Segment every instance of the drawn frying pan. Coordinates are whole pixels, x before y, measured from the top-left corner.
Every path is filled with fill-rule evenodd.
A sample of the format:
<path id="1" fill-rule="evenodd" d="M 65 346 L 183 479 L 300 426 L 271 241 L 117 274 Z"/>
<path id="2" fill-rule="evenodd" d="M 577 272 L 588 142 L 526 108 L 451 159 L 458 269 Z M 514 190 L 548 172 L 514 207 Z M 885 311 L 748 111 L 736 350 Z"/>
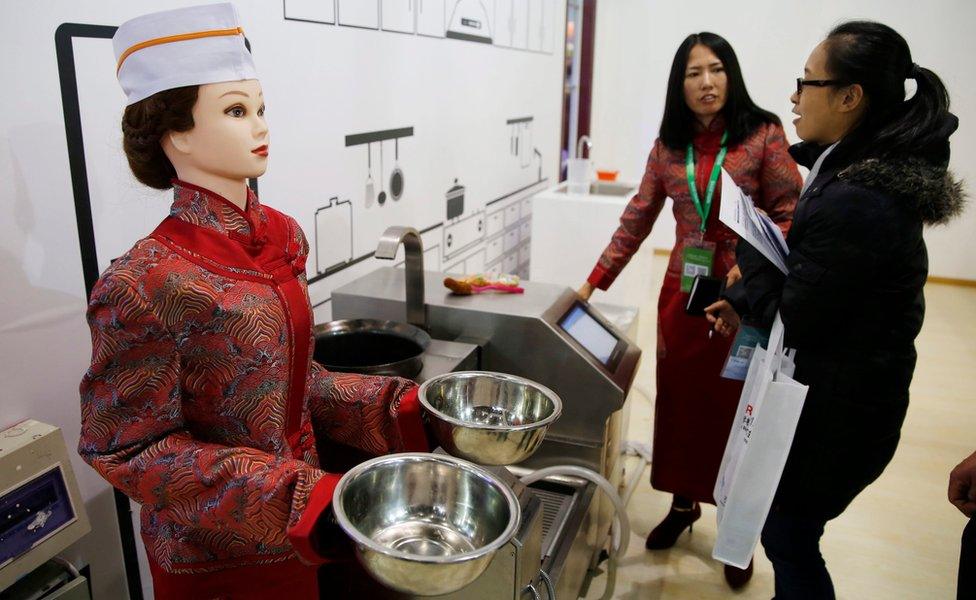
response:
<path id="1" fill-rule="evenodd" d="M 395 142 L 395 159 L 394 168 L 391 174 L 390 181 L 390 195 L 394 201 L 398 201 L 402 196 L 404 189 L 405 181 L 403 173 L 398 164 L 398 138 Z"/>

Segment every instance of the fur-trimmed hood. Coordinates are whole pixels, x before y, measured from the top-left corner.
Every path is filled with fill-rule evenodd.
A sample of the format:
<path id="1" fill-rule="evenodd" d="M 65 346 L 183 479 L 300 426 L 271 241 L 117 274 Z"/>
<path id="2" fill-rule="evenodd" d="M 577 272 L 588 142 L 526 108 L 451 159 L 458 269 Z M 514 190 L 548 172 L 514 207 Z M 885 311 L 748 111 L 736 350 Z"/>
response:
<path id="1" fill-rule="evenodd" d="M 964 183 L 945 167 L 933 165 L 922 158 L 912 157 L 898 160 L 869 159 L 854 163 L 838 173 L 838 178 L 849 183 L 880 191 L 915 202 L 924 224 L 945 224 L 963 211 L 967 198 Z"/>
<path id="2" fill-rule="evenodd" d="M 919 148 L 912 156 L 861 159 L 853 162 L 843 157 L 852 154 L 843 141 L 827 158 L 822 168 L 822 173 L 836 171 L 838 179 L 848 183 L 879 191 L 915 203 L 923 222 L 927 224 L 945 224 L 964 210 L 967 199 L 964 183 L 946 168 L 949 161 L 949 138 L 958 127 L 958 118 L 950 113 L 944 118 L 941 126 L 937 128 L 928 146 Z M 810 168 L 827 147 L 811 143 L 801 143 L 790 147 L 790 153 L 799 164 Z"/>

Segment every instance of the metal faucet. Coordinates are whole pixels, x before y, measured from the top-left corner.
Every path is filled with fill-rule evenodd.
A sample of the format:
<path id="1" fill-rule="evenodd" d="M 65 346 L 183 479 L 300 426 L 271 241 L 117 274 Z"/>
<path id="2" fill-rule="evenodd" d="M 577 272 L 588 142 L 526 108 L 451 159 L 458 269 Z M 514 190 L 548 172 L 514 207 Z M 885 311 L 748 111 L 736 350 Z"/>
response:
<path id="1" fill-rule="evenodd" d="M 584 135 L 579 138 L 577 145 L 576 152 L 576 158 L 582 158 L 583 146 L 585 144 L 588 151 L 592 152 L 593 145 L 588 135 Z"/>
<path id="2" fill-rule="evenodd" d="M 407 322 L 424 330 L 427 329 L 426 309 L 424 295 L 423 245 L 420 233 L 412 227 L 398 226 L 391 226 L 385 230 L 381 237 L 374 255 L 376 258 L 394 260 L 401 242 L 405 248 L 406 311 Z"/>

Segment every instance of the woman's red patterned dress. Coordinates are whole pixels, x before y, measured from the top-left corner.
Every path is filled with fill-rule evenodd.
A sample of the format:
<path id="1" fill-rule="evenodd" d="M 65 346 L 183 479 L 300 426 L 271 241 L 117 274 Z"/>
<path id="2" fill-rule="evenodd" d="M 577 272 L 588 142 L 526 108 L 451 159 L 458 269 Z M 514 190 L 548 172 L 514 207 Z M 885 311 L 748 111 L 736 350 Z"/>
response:
<path id="1" fill-rule="evenodd" d="M 652 487 L 701 502 L 713 503 L 713 489 L 741 390 L 741 382 L 721 378 L 720 374 L 732 341 L 717 335 L 709 338 L 710 324 L 702 317 L 688 316 L 684 310 L 689 294 L 679 291 L 682 254 L 687 236 L 699 236 L 701 220 L 691 199 L 686 172 L 685 150 L 675 151 L 657 140 L 652 148 L 638 193 L 632 198 L 621 217 L 620 224 L 587 281 L 597 288 L 607 289 L 650 232 L 668 197 L 672 198 L 676 227 L 676 238 L 658 303 L 657 383 L 653 440 Z M 781 126 L 768 124 L 759 127 L 741 143 L 729 149 L 723 166 L 738 186 L 787 233 L 802 183 Z M 703 239 L 717 244 L 712 275 L 724 277 L 734 265 L 737 236 L 718 220 L 722 188 L 719 180 Z M 702 200 L 720 145 L 725 123 L 717 117 L 708 129 L 697 134 L 694 140 L 697 188 Z"/>
<path id="2" fill-rule="evenodd" d="M 249 191 L 246 211 L 207 190 L 177 181 L 170 216 L 151 234 L 111 264 L 93 288 L 88 313 L 93 343 L 91 366 L 81 382 L 82 433 L 78 452 L 111 484 L 142 505 L 141 531 L 150 561 L 157 598 L 266 598 L 271 589 L 298 597 L 316 597 L 316 565 L 326 561 L 327 548 L 318 548 L 312 535 L 316 522 L 328 506 L 339 475 L 321 470 L 315 442 L 327 439 L 371 455 L 426 448 L 414 383 L 402 379 L 329 373 L 311 359 L 314 342 L 304 266 L 309 247 L 296 221 L 264 205 Z"/>

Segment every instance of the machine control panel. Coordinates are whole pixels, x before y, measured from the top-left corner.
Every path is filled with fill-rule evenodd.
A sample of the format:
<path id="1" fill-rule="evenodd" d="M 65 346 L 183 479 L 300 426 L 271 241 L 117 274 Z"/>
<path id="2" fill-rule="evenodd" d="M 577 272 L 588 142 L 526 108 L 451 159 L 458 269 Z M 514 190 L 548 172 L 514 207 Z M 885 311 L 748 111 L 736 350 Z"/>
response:
<path id="1" fill-rule="evenodd" d="M 577 301 L 573 303 L 569 310 L 558 320 L 558 326 L 577 342 L 611 373 L 616 370 L 628 345 L 627 341 L 618 337 L 606 322 L 589 309 L 587 305 Z"/>

